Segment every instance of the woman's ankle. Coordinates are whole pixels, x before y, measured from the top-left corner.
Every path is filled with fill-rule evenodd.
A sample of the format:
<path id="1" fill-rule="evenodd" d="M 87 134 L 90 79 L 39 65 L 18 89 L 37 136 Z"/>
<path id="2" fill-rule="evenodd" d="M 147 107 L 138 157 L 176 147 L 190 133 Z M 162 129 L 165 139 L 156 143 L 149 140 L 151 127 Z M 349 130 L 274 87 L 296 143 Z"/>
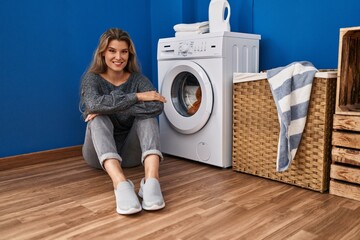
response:
<path id="1" fill-rule="evenodd" d="M 119 161 L 115 159 L 109 159 L 104 162 L 104 167 L 106 171 L 110 177 L 113 183 L 114 189 L 116 189 L 119 183 L 127 180 L 126 176 L 124 174 Z"/>

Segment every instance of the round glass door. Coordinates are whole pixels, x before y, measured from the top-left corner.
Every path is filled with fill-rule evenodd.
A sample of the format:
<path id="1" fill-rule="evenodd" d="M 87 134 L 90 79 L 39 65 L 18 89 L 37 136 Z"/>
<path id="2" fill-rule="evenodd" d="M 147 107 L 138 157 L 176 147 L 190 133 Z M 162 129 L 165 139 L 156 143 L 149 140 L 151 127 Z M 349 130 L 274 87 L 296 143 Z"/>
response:
<path id="1" fill-rule="evenodd" d="M 163 84 L 161 89 L 161 93 L 168 101 L 165 105 L 164 112 L 172 127 L 180 133 L 189 134 L 199 131 L 207 122 L 211 113 L 213 105 L 213 94 L 212 87 L 207 75 L 199 65 L 190 61 L 181 61 L 168 71 L 163 80 Z"/>
<path id="2" fill-rule="evenodd" d="M 188 72 L 183 72 L 178 74 L 175 78 L 171 88 L 171 101 L 178 113 L 185 117 L 193 116 L 199 109 L 201 102 L 201 96 L 202 96 L 200 84 L 194 75 Z"/>

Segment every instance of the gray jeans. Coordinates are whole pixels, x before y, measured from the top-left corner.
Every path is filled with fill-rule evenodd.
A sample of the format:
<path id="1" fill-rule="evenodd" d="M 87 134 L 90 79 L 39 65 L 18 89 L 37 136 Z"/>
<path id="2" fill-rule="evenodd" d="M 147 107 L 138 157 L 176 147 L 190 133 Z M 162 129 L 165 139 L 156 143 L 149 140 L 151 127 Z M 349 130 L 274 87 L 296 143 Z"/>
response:
<path id="1" fill-rule="evenodd" d="M 133 167 L 142 164 L 147 155 L 155 154 L 159 156 L 162 162 L 163 158 L 160 148 L 159 128 L 156 118 L 141 119 L 137 119 L 136 118 L 130 131 L 127 135 L 114 137 L 114 127 L 109 117 L 105 115 L 98 115 L 92 120 L 88 122 L 85 135 L 85 139 L 82 150 L 83 156 L 86 162 L 91 166 L 97 168 L 104 168 L 103 165 L 104 161 L 108 159 L 118 159 L 122 167 Z"/>

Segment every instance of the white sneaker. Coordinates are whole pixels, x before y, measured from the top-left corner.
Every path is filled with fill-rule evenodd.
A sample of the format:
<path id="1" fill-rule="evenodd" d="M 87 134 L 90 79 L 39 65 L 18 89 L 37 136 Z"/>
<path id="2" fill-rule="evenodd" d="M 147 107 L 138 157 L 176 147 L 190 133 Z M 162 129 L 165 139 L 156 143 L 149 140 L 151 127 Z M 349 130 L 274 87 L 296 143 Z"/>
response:
<path id="1" fill-rule="evenodd" d="M 155 178 L 150 178 L 145 181 L 144 177 L 141 181 L 140 185 L 140 189 L 138 195 L 142 198 L 143 198 L 142 204 L 142 208 L 146 210 L 157 210 L 161 209 L 165 207 L 165 204 L 161 190 L 159 181 Z"/>
<path id="2" fill-rule="evenodd" d="M 133 214 L 141 211 L 142 209 L 138 198 L 135 192 L 134 188 L 134 184 L 129 180 L 118 183 L 116 191 L 115 189 L 114 191 L 116 200 L 116 209 L 117 213 L 126 215 L 129 214 Z"/>

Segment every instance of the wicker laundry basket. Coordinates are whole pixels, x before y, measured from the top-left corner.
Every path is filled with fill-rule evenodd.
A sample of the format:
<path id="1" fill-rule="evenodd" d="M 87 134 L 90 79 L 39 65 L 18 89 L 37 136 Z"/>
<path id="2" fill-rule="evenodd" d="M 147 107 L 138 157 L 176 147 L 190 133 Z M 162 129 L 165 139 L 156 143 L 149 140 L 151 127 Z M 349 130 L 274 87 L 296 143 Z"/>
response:
<path id="1" fill-rule="evenodd" d="M 313 84 L 305 129 L 296 155 L 290 167 L 285 172 L 276 172 L 277 147 L 280 129 L 276 107 L 272 95 L 265 73 L 249 74 L 235 73 L 234 78 L 233 101 L 233 170 L 251 174 L 295 185 L 301 187 L 323 192 L 327 190 L 329 185 L 329 173 L 331 161 L 331 144 L 332 122 L 335 106 L 336 84 L 336 72 L 318 72 L 315 76 Z"/>

